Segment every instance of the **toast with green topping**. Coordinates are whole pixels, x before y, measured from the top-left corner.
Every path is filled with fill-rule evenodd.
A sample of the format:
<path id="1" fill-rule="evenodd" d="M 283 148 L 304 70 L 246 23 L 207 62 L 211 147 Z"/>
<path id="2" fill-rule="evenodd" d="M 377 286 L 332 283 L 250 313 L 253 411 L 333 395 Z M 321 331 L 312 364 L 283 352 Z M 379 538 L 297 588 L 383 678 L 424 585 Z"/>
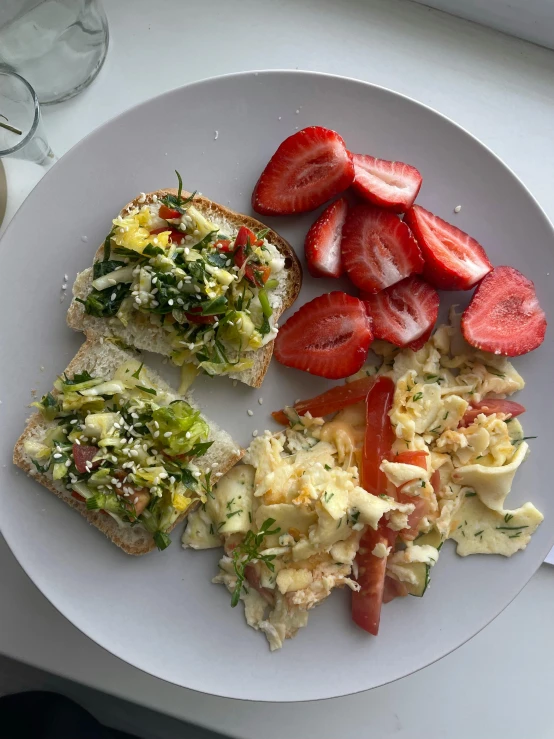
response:
<path id="1" fill-rule="evenodd" d="M 279 317 L 296 299 L 302 283 L 301 266 L 292 248 L 282 237 L 253 218 L 239 214 L 202 196 L 183 192 L 179 176 L 179 189 L 166 189 L 140 196 L 123 208 L 107 238 L 96 254 L 93 267 L 78 274 L 73 290 L 74 297 L 68 312 L 68 325 L 77 330 L 93 330 L 102 335 L 119 337 L 127 345 L 165 355 L 182 368 L 183 388 L 200 372 L 215 375 L 227 375 L 255 387 L 261 386 L 272 355 Z"/>
<path id="2" fill-rule="evenodd" d="M 241 458 L 242 451 L 227 433 L 203 417 L 191 399 L 176 394 L 158 374 L 144 366 L 135 356 L 97 335 L 90 334 L 63 374 L 57 378 L 52 391 L 34 404 L 40 411 L 33 415 L 15 447 L 13 462 L 78 511 L 117 545 L 130 554 L 143 554 L 157 547 L 164 550 L 170 542 L 169 533 L 186 515 L 210 495 L 212 484 Z"/>

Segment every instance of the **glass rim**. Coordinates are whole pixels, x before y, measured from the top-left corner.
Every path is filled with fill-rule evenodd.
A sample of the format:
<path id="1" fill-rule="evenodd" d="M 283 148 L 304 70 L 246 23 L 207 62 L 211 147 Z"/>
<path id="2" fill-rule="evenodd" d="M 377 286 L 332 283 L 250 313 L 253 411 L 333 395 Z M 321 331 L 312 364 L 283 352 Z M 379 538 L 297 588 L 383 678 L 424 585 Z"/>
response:
<path id="1" fill-rule="evenodd" d="M 8 156 L 24 147 L 34 136 L 38 127 L 40 120 L 40 107 L 37 95 L 34 89 L 27 80 L 17 73 L 6 66 L 0 65 L 0 77 L 6 76 L 15 78 L 21 82 L 31 95 L 34 106 L 34 118 L 30 129 L 26 136 L 14 146 L 8 149 L 0 149 L 0 157 L 4 156 Z"/>

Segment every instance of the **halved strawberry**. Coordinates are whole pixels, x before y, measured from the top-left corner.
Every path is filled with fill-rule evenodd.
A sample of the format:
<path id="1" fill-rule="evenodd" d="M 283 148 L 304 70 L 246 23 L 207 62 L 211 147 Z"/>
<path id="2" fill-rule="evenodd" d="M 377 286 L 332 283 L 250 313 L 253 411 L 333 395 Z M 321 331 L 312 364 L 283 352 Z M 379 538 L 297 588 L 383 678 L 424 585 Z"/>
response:
<path id="1" fill-rule="evenodd" d="M 467 342 L 478 349 L 507 356 L 518 356 L 536 349 L 544 340 L 547 324 L 544 312 L 539 305 L 533 282 L 514 268 L 506 266 L 496 268 L 486 276 L 476 290 L 468 307 L 463 314 L 461 323 L 462 333 Z"/>
<path id="2" fill-rule="evenodd" d="M 414 205 L 404 216 L 404 220 L 411 228 L 422 251 L 425 262 L 424 277 L 439 290 L 469 290 L 492 270 L 492 266 L 482 246 L 469 235 L 418 205 Z"/>
<path id="3" fill-rule="evenodd" d="M 275 342 L 274 353 L 277 360 L 287 366 L 303 370 L 312 374 L 332 379 L 344 378 L 358 371 L 365 361 L 370 343 L 373 338 L 369 319 L 363 301 L 341 292 L 335 291 L 318 297 L 301 307 L 280 329 Z"/>
<path id="4" fill-rule="evenodd" d="M 371 320 L 374 337 L 386 340 L 397 346 L 419 349 L 430 336 L 438 316 L 439 298 L 437 291 L 419 276 L 413 275 L 375 295 L 361 293 L 360 297 L 366 304 Z"/>
<path id="5" fill-rule="evenodd" d="M 348 205 L 346 199 L 342 197 L 326 208 L 321 215 L 310 228 L 305 239 L 305 254 L 307 262 L 308 270 L 313 277 L 340 277 L 343 272 L 341 257 L 341 247 L 342 228 L 347 215 Z"/>
<path id="6" fill-rule="evenodd" d="M 260 176 L 252 195 L 252 208 L 259 213 L 269 215 L 281 215 L 305 212 L 315 209 L 350 186 L 354 179 L 354 168 L 351 155 L 347 150 L 343 139 L 334 131 L 318 126 L 311 126 L 295 133 L 284 141 L 279 147 Z"/>
<path id="7" fill-rule="evenodd" d="M 341 252 L 343 266 L 354 285 L 369 293 L 376 293 L 398 282 L 413 273 L 418 273 L 423 270 L 424 262 L 421 252 L 409 228 L 394 214 L 367 204 L 358 204 L 351 208 L 347 215 L 342 232 Z"/>
<path id="8" fill-rule="evenodd" d="M 374 204 L 399 213 L 405 212 L 413 205 L 422 184 L 422 177 L 418 170 L 414 167 L 405 163 L 380 159 L 367 155 L 353 154 L 355 177 L 352 187 L 362 197 Z"/>

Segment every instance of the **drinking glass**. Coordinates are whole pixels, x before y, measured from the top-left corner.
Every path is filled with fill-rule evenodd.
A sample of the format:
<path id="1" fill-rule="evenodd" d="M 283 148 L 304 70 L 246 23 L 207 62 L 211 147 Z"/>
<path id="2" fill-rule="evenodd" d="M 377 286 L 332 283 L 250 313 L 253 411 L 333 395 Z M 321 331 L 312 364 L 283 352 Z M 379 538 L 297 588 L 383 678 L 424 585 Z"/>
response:
<path id="1" fill-rule="evenodd" d="M 46 139 L 40 112 L 40 106 L 36 93 L 28 82 L 19 75 L 4 68 L 0 68 L 0 157 L 10 157 L 28 160 L 47 167 L 54 163 L 56 159 Z"/>
<path id="2" fill-rule="evenodd" d="M 109 39 L 107 19 L 100 0 L 0 0 L 0 61 L 27 79 L 34 88 L 41 104 L 51 104 L 69 99 L 89 85 L 100 71 L 106 56 Z"/>

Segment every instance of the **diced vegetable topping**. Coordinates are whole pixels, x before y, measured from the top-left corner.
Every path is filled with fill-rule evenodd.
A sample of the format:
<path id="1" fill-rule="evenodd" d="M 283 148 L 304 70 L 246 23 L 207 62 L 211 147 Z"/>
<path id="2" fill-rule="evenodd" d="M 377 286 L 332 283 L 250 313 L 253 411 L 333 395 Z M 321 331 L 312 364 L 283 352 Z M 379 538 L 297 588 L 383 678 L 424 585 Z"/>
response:
<path id="1" fill-rule="evenodd" d="M 277 249 L 265 239 L 268 229 L 255 233 L 245 226 L 239 228 L 235 236 L 223 233 L 194 206 L 194 196 L 183 199 L 180 186 L 178 195 L 167 194 L 160 202 L 143 206 L 113 220 L 113 228 L 105 241 L 103 259 L 94 264 L 92 289 L 83 303 L 85 312 L 96 317 L 116 317 L 126 326 L 137 312 L 165 331 L 172 349 L 172 359 L 177 365 L 192 364 L 211 375 L 242 371 L 252 366 L 254 360 L 245 353 L 258 349 L 273 338 L 277 332 L 272 317 L 275 303 L 274 291 L 279 285 L 277 274 L 283 269 L 284 261 Z M 159 226 L 160 218 L 168 223 Z"/>

